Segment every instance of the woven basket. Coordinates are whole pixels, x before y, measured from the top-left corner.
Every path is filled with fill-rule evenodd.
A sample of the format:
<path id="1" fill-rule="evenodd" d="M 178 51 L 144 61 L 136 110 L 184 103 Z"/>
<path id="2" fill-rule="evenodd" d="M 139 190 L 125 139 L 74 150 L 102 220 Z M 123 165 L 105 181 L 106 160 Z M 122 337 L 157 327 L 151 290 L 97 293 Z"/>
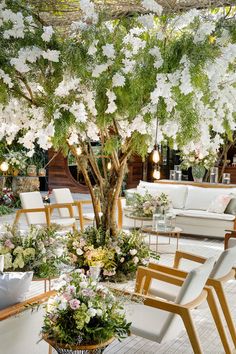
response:
<path id="1" fill-rule="evenodd" d="M 64 344 L 58 343 L 51 339 L 50 339 L 45 335 L 43 335 L 43 339 L 55 349 L 58 354 L 101 354 L 114 339 L 114 337 L 113 337 L 106 341 L 101 343 L 95 344 L 88 344 L 74 345 Z"/>

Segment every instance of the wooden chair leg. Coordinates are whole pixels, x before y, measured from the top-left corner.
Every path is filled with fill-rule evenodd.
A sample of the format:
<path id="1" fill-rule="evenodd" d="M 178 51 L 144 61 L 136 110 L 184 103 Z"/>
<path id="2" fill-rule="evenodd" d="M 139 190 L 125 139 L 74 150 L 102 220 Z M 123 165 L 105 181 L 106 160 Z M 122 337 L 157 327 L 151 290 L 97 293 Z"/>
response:
<path id="1" fill-rule="evenodd" d="M 227 298 L 226 298 L 222 284 L 218 283 L 216 287 L 215 285 L 214 288 L 218 298 L 227 324 L 234 344 L 235 349 L 236 347 L 236 330 L 235 325 L 232 318 L 230 310 L 228 304 Z"/>
<path id="2" fill-rule="evenodd" d="M 225 330 L 221 319 L 220 314 L 217 307 L 212 288 L 209 288 L 207 289 L 208 293 L 207 300 L 214 320 L 219 334 L 224 348 L 226 354 L 228 354 L 232 353 L 232 352 L 229 345 Z"/>
<path id="3" fill-rule="evenodd" d="M 49 345 L 48 354 L 52 354 L 52 349 L 51 345 Z"/>
<path id="4" fill-rule="evenodd" d="M 203 354 L 203 353 L 198 335 L 194 324 L 192 319 L 190 311 L 187 308 L 181 315 L 183 321 L 188 335 L 190 341 L 192 346 L 193 352 L 196 354 Z"/>

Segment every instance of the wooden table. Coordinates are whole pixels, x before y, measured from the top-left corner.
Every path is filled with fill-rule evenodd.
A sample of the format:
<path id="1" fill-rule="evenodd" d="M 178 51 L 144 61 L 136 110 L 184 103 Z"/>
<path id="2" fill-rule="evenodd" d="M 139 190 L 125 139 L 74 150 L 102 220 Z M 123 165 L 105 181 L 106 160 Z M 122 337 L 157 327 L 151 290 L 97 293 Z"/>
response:
<path id="1" fill-rule="evenodd" d="M 182 231 L 182 229 L 178 227 L 176 227 L 172 230 L 153 230 L 152 227 L 145 227 L 140 230 L 144 233 L 147 233 L 149 236 L 149 246 L 154 245 L 156 246 L 156 253 L 160 252 L 159 251 L 158 246 L 161 245 L 165 245 L 170 244 L 170 239 L 172 238 L 176 238 L 176 250 L 178 250 L 179 242 L 179 238 Z M 160 236 L 165 236 L 169 237 L 169 242 L 167 243 L 159 243 L 158 241 L 158 237 Z M 151 242 L 151 236 L 156 236 L 156 242 L 154 243 Z M 167 253 L 173 253 L 171 252 L 164 252 Z"/>

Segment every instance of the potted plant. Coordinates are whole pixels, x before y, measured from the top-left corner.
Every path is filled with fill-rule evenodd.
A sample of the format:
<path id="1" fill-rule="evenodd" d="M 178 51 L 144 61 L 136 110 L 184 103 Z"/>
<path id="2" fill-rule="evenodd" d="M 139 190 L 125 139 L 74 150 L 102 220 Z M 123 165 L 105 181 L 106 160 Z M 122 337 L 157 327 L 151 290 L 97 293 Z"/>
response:
<path id="1" fill-rule="evenodd" d="M 82 270 L 79 269 L 71 273 L 60 277 L 56 295 L 50 298 L 48 302 L 42 330 L 43 338 L 59 353 L 76 353 L 80 352 L 87 353 L 93 350 L 100 354 L 106 346 L 116 337 L 120 339 L 128 335 L 129 333 L 130 324 L 126 322 L 121 301 L 116 299 L 110 290 L 102 285 L 96 282 L 90 277 L 86 276 Z"/>

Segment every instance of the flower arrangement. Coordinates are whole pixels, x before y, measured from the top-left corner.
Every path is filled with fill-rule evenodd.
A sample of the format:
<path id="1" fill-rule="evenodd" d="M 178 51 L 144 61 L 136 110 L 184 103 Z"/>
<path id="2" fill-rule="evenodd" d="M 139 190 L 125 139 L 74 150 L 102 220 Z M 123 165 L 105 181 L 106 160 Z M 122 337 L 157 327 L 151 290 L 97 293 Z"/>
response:
<path id="1" fill-rule="evenodd" d="M 213 167 L 217 159 L 217 154 L 215 151 L 209 150 L 205 152 L 202 152 L 197 149 L 192 151 L 181 154 L 181 158 L 182 160 L 181 165 L 183 169 L 187 169 L 194 166 L 200 165 L 207 169 Z"/>
<path id="2" fill-rule="evenodd" d="M 15 227 L 6 226 L 6 232 L 1 236 L 0 243 L 0 255 L 4 255 L 4 269 L 10 271 L 34 271 L 34 276 L 40 278 L 45 278 L 51 276 L 55 276 L 59 275 L 58 265 L 63 261 L 63 243 L 61 239 L 57 234 L 58 228 L 57 226 L 50 226 L 50 228 L 32 226 L 27 234 L 24 235 Z"/>
<path id="3" fill-rule="evenodd" d="M 165 210 L 169 209 L 170 205 L 170 200 L 167 194 L 163 193 L 158 194 L 154 196 L 149 193 L 146 191 L 147 192 L 143 195 L 136 193 L 133 194 L 132 202 L 130 204 L 130 208 L 132 211 L 132 215 L 143 217 L 152 217 L 154 212 L 158 208 L 162 208 L 160 209 Z"/>
<path id="4" fill-rule="evenodd" d="M 149 261 L 151 254 L 147 245 L 144 243 L 142 235 L 138 231 L 134 231 L 131 233 L 119 232 L 116 238 L 111 240 L 106 241 L 105 245 L 101 246 L 98 242 L 94 241 L 92 235 L 98 234 L 100 232 L 93 228 L 87 228 L 85 231 L 81 232 L 76 231 L 67 235 L 68 243 L 67 241 L 67 246 L 69 262 L 73 265 L 80 268 L 89 269 L 89 266 L 98 266 L 102 267 L 102 272 L 101 274 L 102 278 L 112 281 L 121 281 L 133 278 L 139 265 L 146 265 Z"/>
<path id="5" fill-rule="evenodd" d="M 43 335 L 59 344 L 79 345 L 82 344 L 95 344 L 104 342 L 113 337 L 123 338 L 129 334 L 130 324 L 126 322 L 121 301 L 116 299 L 109 289 L 94 281 L 85 275 L 82 270 L 77 270 L 71 273 L 60 277 L 60 281 L 57 287 L 58 290 L 56 296 L 50 298 L 47 305 L 47 309 L 42 330 Z"/>
<path id="6" fill-rule="evenodd" d="M 26 154 L 20 151 L 9 151 L 8 153 L 4 155 L 5 160 L 9 165 L 9 172 L 14 175 L 18 173 L 25 174 L 26 174 L 27 161 L 27 157 Z"/>

